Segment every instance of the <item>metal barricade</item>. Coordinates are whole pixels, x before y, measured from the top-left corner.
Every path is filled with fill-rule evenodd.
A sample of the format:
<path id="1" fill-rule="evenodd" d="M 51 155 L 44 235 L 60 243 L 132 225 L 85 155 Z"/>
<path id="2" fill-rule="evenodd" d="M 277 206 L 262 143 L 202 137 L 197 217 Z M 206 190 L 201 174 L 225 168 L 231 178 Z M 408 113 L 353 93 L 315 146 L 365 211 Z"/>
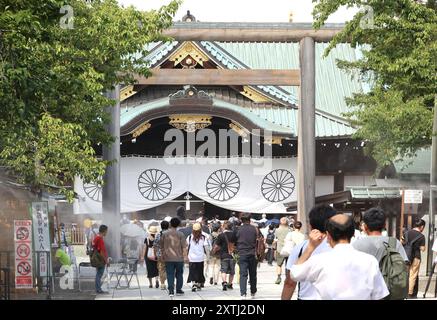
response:
<path id="1" fill-rule="evenodd" d="M 10 300 L 11 284 L 11 251 L 0 251 L 0 300 Z"/>
<path id="2" fill-rule="evenodd" d="M 46 290 L 47 294 L 47 300 L 51 300 L 54 289 L 54 280 L 52 267 L 51 254 L 49 251 L 35 251 L 35 273 L 37 281 L 36 282 L 36 286 L 38 290 L 42 289 Z"/>

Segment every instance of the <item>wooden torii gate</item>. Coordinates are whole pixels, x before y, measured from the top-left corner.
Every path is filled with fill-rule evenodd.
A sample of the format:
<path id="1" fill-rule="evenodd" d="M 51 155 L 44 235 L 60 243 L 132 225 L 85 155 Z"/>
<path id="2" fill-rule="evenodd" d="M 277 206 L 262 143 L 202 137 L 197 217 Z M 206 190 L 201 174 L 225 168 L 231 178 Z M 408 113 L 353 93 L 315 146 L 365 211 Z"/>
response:
<path id="1" fill-rule="evenodd" d="M 219 85 L 273 85 L 300 86 L 300 98 L 298 122 L 298 218 L 303 224 L 303 230 L 307 230 L 309 209 L 315 204 L 315 169 L 316 164 L 315 131 L 315 42 L 328 42 L 343 29 L 343 24 L 329 24 L 319 30 L 314 30 L 311 23 L 216 23 L 194 22 L 177 22 L 169 29 L 164 31 L 164 35 L 171 37 L 178 41 L 212 41 L 235 42 L 300 42 L 300 70 L 248 70 L 182 69 L 154 70 L 150 78 L 137 77 L 138 84 L 157 85 L 184 85 L 189 84 L 206 85 L 210 84 Z M 107 243 L 110 254 L 114 259 L 119 259 L 121 254 L 120 241 L 120 108 L 120 86 L 118 85 L 107 95 L 118 102 L 115 106 L 108 109 L 112 120 L 108 127 L 108 131 L 115 139 L 112 144 L 103 148 L 103 160 L 115 160 L 112 165 L 108 166 L 104 178 L 103 195 L 103 222 L 109 226 L 109 231 Z"/>

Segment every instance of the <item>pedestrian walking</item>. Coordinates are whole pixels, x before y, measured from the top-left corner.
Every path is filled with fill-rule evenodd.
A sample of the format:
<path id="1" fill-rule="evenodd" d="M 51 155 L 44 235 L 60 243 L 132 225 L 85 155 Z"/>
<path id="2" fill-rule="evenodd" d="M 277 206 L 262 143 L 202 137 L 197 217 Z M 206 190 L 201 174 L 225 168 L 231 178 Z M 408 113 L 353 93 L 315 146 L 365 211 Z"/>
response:
<path id="1" fill-rule="evenodd" d="M 157 226 L 153 225 L 154 226 L 149 226 L 148 231 L 148 235 L 144 242 L 144 248 L 142 256 L 142 261 L 145 261 L 147 272 L 147 277 L 149 281 L 149 288 L 153 288 L 153 280 L 155 280 L 155 288 L 159 288 L 159 283 L 158 278 L 159 274 L 158 265 L 158 259 L 156 251 L 156 247 L 154 246 L 156 234 L 159 232 Z"/>
<path id="2" fill-rule="evenodd" d="M 421 252 L 425 251 L 425 246 L 426 242 L 425 237 L 423 233 L 426 223 L 423 219 L 417 219 L 414 223 L 414 228 L 406 232 L 404 236 L 404 248 L 410 263 L 409 272 L 409 279 L 408 296 L 411 300 L 417 298 L 418 288 L 418 277 L 421 261 Z"/>
<path id="3" fill-rule="evenodd" d="M 290 300 L 292 297 L 298 282 L 294 280 L 290 277 L 290 270 L 300 257 L 308 244 L 308 239 L 299 244 L 294 247 L 288 258 L 286 266 L 286 278 L 284 282 L 283 290 L 281 296 L 282 300 Z M 312 208 L 309 213 L 309 225 L 311 229 L 315 229 L 319 231 L 324 235 L 326 234 L 326 224 L 329 218 L 337 214 L 336 210 L 330 206 L 326 205 L 320 205 Z M 298 288 L 298 299 L 303 300 L 321 300 L 320 295 L 312 283 L 308 281 L 300 281 Z M 325 238 L 325 241 L 318 245 L 312 254 L 314 255 L 333 250 Z"/>
<path id="4" fill-rule="evenodd" d="M 305 236 L 301 231 L 302 224 L 299 220 L 295 222 L 294 230 L 288 233 L 284 241 L 284 245 L 281 250 L 281 251 L 276 252 L 282 257 L 284 257 L 284 261 L 286 265 L 286 262 L 291 252 L 295 246 L 300 244 L 305 240 Z M 278 279 L 276 283 L 276 284 L 280 284 L 280 279 Z"/>
<path id="5" fill-rule="evenodd" d="M 265 241 L 267 249 L 267 253 L 266 257 L 267 259 L 268 265 L 272 266 L 273 264 L 273 251 L 274 253 L 273 246 L 274 245 L 276 238 L 275 233 L 275 229 L 273 224 L 271 224 L 268 229 L 268 232 L 266 236 L 265 237 Z"/>
<path id="6" fill-rule="evenodd" d="M 244 213 L 241 218 L 242 225 L 239 228 L 236 234 L 237 245 L 237 249 L 239 256 L 240 280 L 240 292 L 242 300 L 247 298 L 247 283 L 249 278 L 250 285 L 251 297 L 254 298 L 257 291 L 257 263 L 258 263 L 256 255 L 258 232 L 257 228 L 250 224 L 251 221 L 251 217 L 249 213 Z"/>
<path id="7" fill-rule="evenodd" d="M 357 250 L 367 253 L 375 257 L 377 260 L 387 286 L 390 292 L 389 299 L 396 300 L 405 299 L 407 295 L 407 289 L 408 267 L 407 269 L 408 258 L 400 241 L 395 238 L 382 235 L 386 222 L 386 214 L 381 208 L 372 208 L 363 213 L 362 227 L 366 236 L 358 238 L 353 242 L 351 242 L 353 247 Z"/>
<path id="8" fill-rule="evenodd" d="M 108 256 L 104 240 L 108 232 L 108 227 L 105 225 L 101 225 L 99 228 L 99 232 L 93 240 L 93 252 L 91 258 L 91 262 L 92 266 L 96 268 L 95 287 L 97 294 L 105 294 L 108 292 L 102 291 L 102 285 L 101 280 L 103 276 L 106 266 L 109 265 Z"/>
<path id="9" fill-rule="evenodd" d="M 276 251 L 277 279 L 274 284 L 280 284 L 282 279 L 281 280 L 282 270 L 282 266 L 287 263 L 288 257 L 280 254 L 284 246 L 286 237 L 291 231 L 288 224 L 288 220 L 285 216 L 280 219 L 280 224 L 275 233 L 276 237 L 276 246 L 277 250 Z"/>
<path id="10" fill-rule="evenodd" d="M 212 224 L 212 231 L 210 240 L 211 246 L 211 250 L 209 262 L 208 264 L 210 277 L 210 284 L 213 285 L 217 285 L 219 279 L 220 273 L 220 252 L 214 252 L 214 247 L 216 246 L 218 238 L 221 233 L 221 223 L 217 222 Z"/>
<path id="11" fill-rule="evenodd" d="M 223 224 L 223 232 L 218 236 L 215 247 L 214 245 L 213 250 L 215 250 L 219 253 L 220 261 L 220 270 L 222 278 L 222 290 L 226 291 L 229 289 L 233 290 L 233 281 L 235 273 L 235 268 L 236 262 L 234 257 L 236 241 L 236 236 L 232 229 L 232 224 L 228 221 Z"/>
<path id="12" fill-rule="evenodd" d="M 347 215 L 339 214 L 329 219 L 326 225 L 326 236 L 317 229 L 313 229 L 309 235 L 309 242 L 306 248 L 300 257 L 290 270 L 290 277 L 296 281 L 307 281 L 313 284 L 322 300 L 380 300 L 387 296 L 389 292 L 379 268 L 378 262 L 374 256 L 362 252 L 354 249 L 350 243 L 355 231 L 353 219 Z M 315 255 L 311 255 L 319 245 L 326 239 L 333 250 Z"/>
<path id="13" fill-rule="evenodd" d="M 170 221 L 170 229 L 162 233 L 160 243 L 162 258 L 165 263 L 167 276 L 169 297 L 173 297 L 175 293 L 175 277 L 176 279 L 176 295 L 183 295 L 184 291 L 182 290 L 183 282 L 184 259 L 187 254 L 187 249 L 186 240 L 184 234 L 177 230 L 181 222 L 178 218 L 172 218 Z"/>
<path id="14" fill-rule="evenodd" d="M 168 221 L 164 220 L 160 223 L 161 230 L 155 237 L 154 243 L 153 246 L 154 246 L 157 258 L 157 265 L 159 274 L 159 278 L 161 286 L 161 290 L 166 290 L 166 286 L 165 283 L 167 279 L 165 266 L 165 262 L 163 261 L 160 244 L 160 240 L 163 232 L 167 231 L 168 230 L 170 225 Z"/>
<path id="15" fill-rule="evenodd" d="M 201 289 L 201 284 L 205 282 L 204 269 L 204 263 L 208 256 L 208 252 L 209 246 L 207 238 L 202 231 L 202 227 L 200 223 L 195 223 L 193 226 L 193 230 L 192 234 L 187 239 L 189 268 L 189 273 L 187 282 L 192 284 L 192 291 L 194 292 Z"/>

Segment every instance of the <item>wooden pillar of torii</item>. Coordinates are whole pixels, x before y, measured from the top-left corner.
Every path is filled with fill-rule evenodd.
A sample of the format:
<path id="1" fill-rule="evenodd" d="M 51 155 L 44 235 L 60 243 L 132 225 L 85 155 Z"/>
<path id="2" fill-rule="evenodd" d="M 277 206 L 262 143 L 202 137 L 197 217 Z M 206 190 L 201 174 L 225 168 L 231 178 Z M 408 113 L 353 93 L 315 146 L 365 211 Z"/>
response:
<path id="1" fill-rule="evenodd" d="M 204 84 L 227 85 L 231 84 L 248 85 L 300 85 L 300 96 L 298 132 L 298 219 L 302 221 L 304 230 L 307 231 L 308 215 L 310 209 L 315 203 L 315 54 L 315 41 L 325 42 L 329 41 L 342 30 L 343 25 L 333 24 L 316 31 L 312 29 L 312 24 L 286 23 L 271 24 L 261 23 L 232 23 L 176 22 L 171 29 L 164 31 L 164 35 L 171 37 L 177 41 L 215 41 L 238 42 L 300 42 L 300 70 L 175 70 L 160 70 L 147 79 L 139 77 L 138 84 L 168 85 L 173 84 Z M 120 221 L 120 171 L 119 164 L 120 160 L 119 143 L 120 132 L 119 87 L 108 94 L 112 97 L 117 99 L 117 106 L 110 111 L 112 121 L 108 128 L 110 134 L 117 139 L 104 149 L 104 160 L 115 160 L 114 164 L 108 167 L 104 178 L 105 184 L 103 191 L 103 220 L 110 228 L 109 248 L 111 257 L 119 257 L 121 253 L 119 237 Z"/>

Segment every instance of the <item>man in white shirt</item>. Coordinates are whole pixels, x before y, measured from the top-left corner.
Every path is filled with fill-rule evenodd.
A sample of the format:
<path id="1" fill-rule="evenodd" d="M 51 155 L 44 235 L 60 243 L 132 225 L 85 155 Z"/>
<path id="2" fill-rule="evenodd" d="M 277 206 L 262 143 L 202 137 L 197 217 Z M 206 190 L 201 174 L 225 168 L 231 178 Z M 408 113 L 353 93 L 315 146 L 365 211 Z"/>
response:
<path id="1" fill-rule="evenodd" d="M 350 241 L 354 234 L 354 224 L 352 218 L 346 215 L 341 214 L 330 218 L 326 226 L 326 237 L 333 250 L 331 251 L 312 256 L 315 249 L 324 241 L 325 235 L 318 230 L 313 229 L 309 236 L 309 244 L 296 263 L 290 270 L 290 277 L 296 281 L 308 281 L 312 283 L 316 289 L 322 300 L 380 300 L 387 296 L 389 292 L 379 269 L 378 262 L 374 256 L 356 250 L 350 245 Z"/>
<path id="2" fill-rule="evenodd" d="M 294 247 L 288 257 L 286 268 L 286 278 L 281 297 L 282 300 L 290 300 L 292 297 L 298 281 L 294 281 L 290 276 L 290 269 L 295 264 L 306 248 L 308 244 L 308 239 L 295 246 Z M 333 216 L 338 214 L 335 209 L 327 205 L 320 205 L 312 208 L 309 214 L 309 224 L 311 229 L 316 229 L 325 234 L 326 228 L 325 230 L 326 222 Z M 303 300 L 320 300 L 320 297 L 316 289 L 311 282 L 301 281 L 298 286 L 298 299 Z M 332 249 L 325 239 L 314 251 L 312 255 L 315 255 L 332 250 Z"/>

